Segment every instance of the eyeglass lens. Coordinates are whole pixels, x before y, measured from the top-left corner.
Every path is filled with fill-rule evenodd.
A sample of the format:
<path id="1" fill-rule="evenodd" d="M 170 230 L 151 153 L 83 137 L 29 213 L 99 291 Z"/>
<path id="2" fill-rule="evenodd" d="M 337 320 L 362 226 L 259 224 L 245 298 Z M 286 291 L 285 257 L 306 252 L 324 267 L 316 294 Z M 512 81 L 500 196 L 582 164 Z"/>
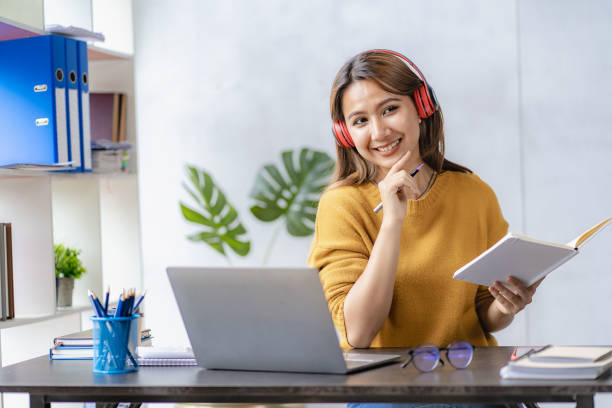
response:
<path id="1" fill-rule="evenodd" d="M 418 370 L 424 372 L 429 372 L 435 369 L 439 363 L 444 363 L 440 358 L 440 349 L 436 346 L 432 344 L 422 344 L 409 352 L 410 356 L 402 365 L 402 368 L 406 367 L 412 361 Z M 447 359 L 454 368 L 461 369 L 467 368 L 472 361 L 474 349 L 472 345 L 466 341 L 455 341 L 447 347 L 442 349 L 446 352 Z"/>
<path id="2" fill-rule="evenodd" d="M 471 363 L 473 356 L 473 346 L 469 343 L 465 341 L 455 341 L 448 346 L 446 353 L 447 358 L 450 364 L 454 367 L 460 369 L 466 368 Z"/>
<path id="3" fill-rule="evenodd" d="M 424 372 L 428 372 L 434 370 L 437 366 L 440 359 L 440 352 L 438 348 L 434 345 L 430 344 L 424 344 L 414 349 L 412 353 L 413 361 L 416 367 L 420 370 Z"/>

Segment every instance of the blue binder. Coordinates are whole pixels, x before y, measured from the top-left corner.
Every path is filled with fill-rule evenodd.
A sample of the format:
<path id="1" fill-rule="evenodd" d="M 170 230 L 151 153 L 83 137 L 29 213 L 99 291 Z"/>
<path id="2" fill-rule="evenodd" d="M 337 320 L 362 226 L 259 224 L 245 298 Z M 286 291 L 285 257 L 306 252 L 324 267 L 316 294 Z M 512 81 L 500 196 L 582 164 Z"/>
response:
<path id="1" fill-rule="evenodd" d="M 50 164 L 63 163 L 69 161 L 68 144 L 68 134 L 66 108 L 66 88 L 65 43 L 63 37 L 48 35 L 29 38 L 5 41 L 0 41 L 0 125 L 0 165 L 23 164 Z"/>
<path id="2" fill-rule="evenodd" d="M 79 85 L 77 44 L 77 40 L 65 37 L 67 88 L 67 96 L 66 107 L 68 114 L 68 131 L 70 144 L 69 153 L 69 157 L 74 170 L 81 170 L 81 127 L 79 111 Z"/>
<path id="3" fill-rule="evenodd" d="M 90 115 L 89 92 L 88 56 L 87 51 L 87 43 L 83 41 L 77 41 L 78 71 L 79 78 L 78 82 L 79 88 L 79 113 L 81 126 L 80 127 L 80 138 L 82 171 L 88 172 L 92 171 L 91 135 Z"/>

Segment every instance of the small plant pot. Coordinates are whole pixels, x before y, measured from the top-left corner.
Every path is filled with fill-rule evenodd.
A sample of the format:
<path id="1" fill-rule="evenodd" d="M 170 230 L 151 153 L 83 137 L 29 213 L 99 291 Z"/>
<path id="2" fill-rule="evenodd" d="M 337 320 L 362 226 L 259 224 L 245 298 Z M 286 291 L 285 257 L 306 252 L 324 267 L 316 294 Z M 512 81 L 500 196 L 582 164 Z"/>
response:
<path id="1" fill-rule="evenodd" d="M 74 278 L 63 278 L 56 278 L 56 291 L 57 307 L 68 307 L 72 306 L 72 297 L 74 286 Z"/>

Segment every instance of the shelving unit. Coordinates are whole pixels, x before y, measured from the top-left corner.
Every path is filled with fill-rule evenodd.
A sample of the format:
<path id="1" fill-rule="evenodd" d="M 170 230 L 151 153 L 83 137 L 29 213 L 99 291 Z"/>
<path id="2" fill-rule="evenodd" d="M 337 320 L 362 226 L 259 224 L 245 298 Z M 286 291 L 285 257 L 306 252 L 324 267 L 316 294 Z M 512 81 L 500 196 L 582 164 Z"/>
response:
<path id="1" fill-rule="evenodd" d="M 0 169 L 0 221 L 13 223 L 13 242 L 15 319 L 0 322 L 0 364 L 4 366 L 47 353 L 54 337 L 88 328 L 91 310 L 85 289 L 90 288 L 100 294 L 110 285 L 115 295 L 124 287 L 135 287 L 141 290 L 142 274 L 141 270 L 138 203 L 138 191 L 134 148 L 128 173 L 114 174 L 74 173 L 52 173 L 33 171 Z M 135 147 L 134 129 L 133 78 L 131 55 L 97 46 L 88 45 L 90 92 L 121 91 L 130 96 L 128 108 L 128 141 Z M 83 262 L 88 271 L 84 278 L 76 281 L 72 308 L 56 310 L 53 242 L 62 242 L 81 249 Z M 48 34 L 40 28 L 4 17 L 0 17 L 0 41 Z M 2 407 L 22 406 L 25 401 L 4 395 Z M 107 74 L 107 69 L 121 75 Z"/>

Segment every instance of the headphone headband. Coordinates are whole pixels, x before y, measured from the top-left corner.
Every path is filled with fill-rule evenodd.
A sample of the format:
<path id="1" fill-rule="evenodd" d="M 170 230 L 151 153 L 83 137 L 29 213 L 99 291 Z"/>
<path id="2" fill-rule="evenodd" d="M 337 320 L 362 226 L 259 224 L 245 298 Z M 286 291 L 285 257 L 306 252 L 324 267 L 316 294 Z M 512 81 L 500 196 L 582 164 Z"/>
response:
<path id="1" fill-rule="evenodd" d="M 410 70 L 426 85 L 428 84 L 424 76 L 417 66 L 407 57 L 402 54 L 395 51 L 384 49 L 373 49 L 361 53 L 360 55 L 376 52 L 380 53 L 384 53 L 393 55 L 405 61 Z"/>

